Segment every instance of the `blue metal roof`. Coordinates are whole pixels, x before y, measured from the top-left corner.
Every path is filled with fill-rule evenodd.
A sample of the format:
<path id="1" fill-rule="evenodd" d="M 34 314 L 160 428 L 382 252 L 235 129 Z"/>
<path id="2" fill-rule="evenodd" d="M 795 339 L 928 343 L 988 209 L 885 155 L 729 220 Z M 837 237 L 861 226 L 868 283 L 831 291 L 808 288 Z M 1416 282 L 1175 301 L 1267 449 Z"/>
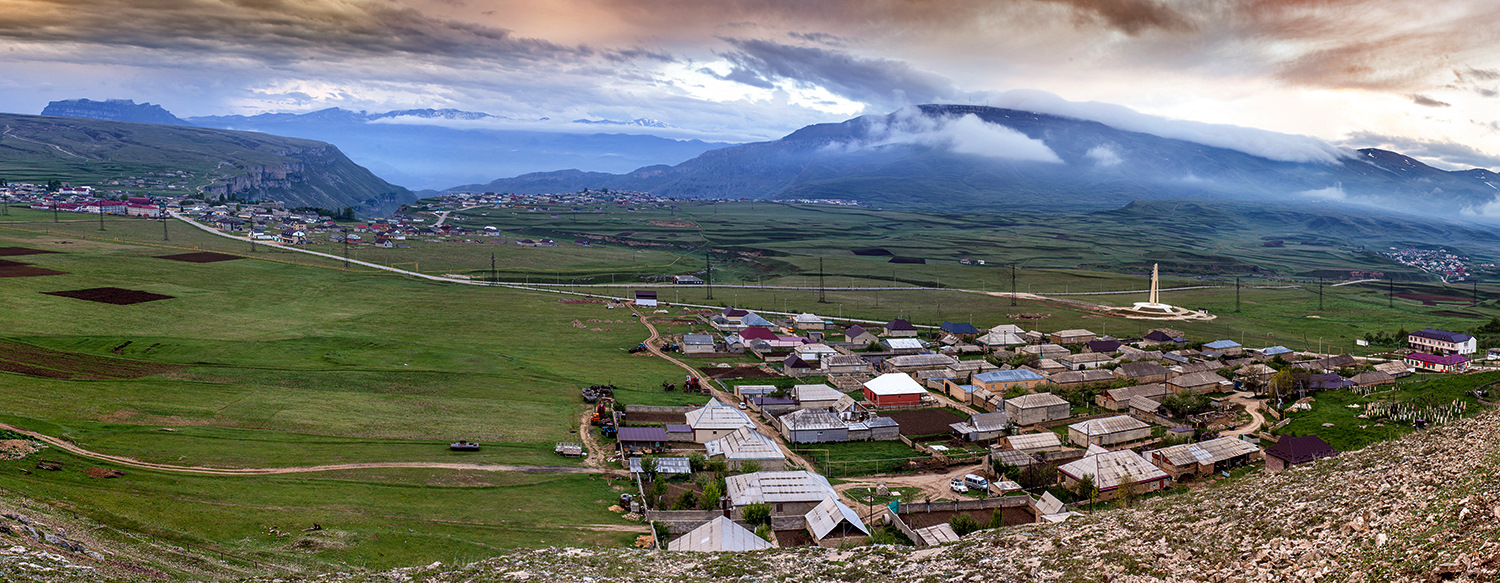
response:
<path id="1" fill-rule="evenodd" d="M 1004 370 L 992 371 L 976 374 L 971 377 L 975 380 L 986 383 L 1031 381 L 1038 380 L 1044 380 L 1046 377 L 1027 369 L 1014 369 L 1010 370 Z"/>
<path id="2" fill-rule="evenodd" d="M 1221 350 L 1230 348 L 1241 347 L 1239 343 L 1227 339 L 1225 340 L 1219 340 L 1203 344 L 1203 347 L 1216 350 Z"/>
<path id="3" fill-rule="evenodd" d="M 976 334 L 980 331 L 970 323 L 959 323 L 944 321 L 941 326 L 941 330 L 953 334 Z"/>

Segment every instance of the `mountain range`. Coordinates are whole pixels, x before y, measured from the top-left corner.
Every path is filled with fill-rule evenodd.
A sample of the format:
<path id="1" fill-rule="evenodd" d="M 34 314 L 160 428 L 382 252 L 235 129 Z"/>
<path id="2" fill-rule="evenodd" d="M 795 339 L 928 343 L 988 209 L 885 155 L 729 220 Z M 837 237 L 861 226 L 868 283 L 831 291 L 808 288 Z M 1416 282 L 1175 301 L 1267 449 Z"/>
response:
<path id="1" fill-rule="evenodd" d="M 1071 212 L 1116 208 L 1133 200 L 1193 198 L 1269 201 L 1333 200 L 1433 216 L 1481 215 L 1500 195 L 1500 176 L 1484 168 L 1448 172 L 1395 152 L 1377 149 L 1339 150 L 1331 147 L 1284 154 L 1264 144 L 1236 149 L 1234 139 L 1189 139 L 1121 129 L 1102 122 L 1051 114 L 981 106 L 922 105 L 884 116 L 863 116 L 840 123 L 807 126 L 778 140 L 717 148 L 677 165 L 651 165 L 621 175 L 577 170 L 532 173 L 449 190 L 528 193 L 565 192 L 589 188 L 645 191 L 670 196 L 764 199 L 837 198 L 887 207 L 990 211 Z"/>

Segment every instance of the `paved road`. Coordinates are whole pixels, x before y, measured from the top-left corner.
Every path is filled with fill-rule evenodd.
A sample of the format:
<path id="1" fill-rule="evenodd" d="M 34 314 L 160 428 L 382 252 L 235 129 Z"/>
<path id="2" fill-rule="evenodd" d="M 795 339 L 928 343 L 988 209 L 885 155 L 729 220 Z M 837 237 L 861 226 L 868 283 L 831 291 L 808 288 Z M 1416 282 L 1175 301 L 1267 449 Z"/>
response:
<path id="1" fill-rule="evenodd" d="M 266 468 L 219 468 L 151 463 L 127 457 L 104 454 L 88 450 L 60 438 L 45 435 L 8 424 L 0 423 L 0 428 L 23 434 L 57 448 L 78 456 L 135 468 L 179 473 L 234 476 L 277 475 L 345 470 L 410 468 L 429 469 L 471 470 L 499 472 L 554 473 L 601 473 L 600 469 L 573 466 L 509 465 L 438 462 L 374 462 Z"/>

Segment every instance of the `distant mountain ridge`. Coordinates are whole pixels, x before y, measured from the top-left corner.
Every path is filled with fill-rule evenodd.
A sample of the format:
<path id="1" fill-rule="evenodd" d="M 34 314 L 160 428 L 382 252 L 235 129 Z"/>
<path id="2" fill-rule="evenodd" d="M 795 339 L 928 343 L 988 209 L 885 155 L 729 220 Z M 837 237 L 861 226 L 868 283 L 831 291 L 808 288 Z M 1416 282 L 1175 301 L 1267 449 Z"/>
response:
<path id="1" fill-rule="evenodd" d="M 0 121 L 9 129 L 0 139 L 0 170 L 7 179 L 44 182 L 55 178 L 82 184 L 98 184 L 112 178 L 166 171 L 187 171 L 194 174 L 194 189 L 205 196 L 244 200 L 274 199 L 292 206 L 309 206 L 336 209 L 351 207 L 362 214 L 383 214 L 416 199 L 408 189 L 389 184 L 345 156 L 337 147 L 323 142 L 258 133 L 147 123 L 78 118 L 0 114 Z"/>
<path id="2" fill-rule="evenodd" d="M 147 103 L 136 104 L 133 100 L 112 99 L 103 101 L 94 101 L 87 99 L 51 101 L 42 112 L 43 116 L 86 118 L 119 121 L 185 126 L 193 125 L 177 117 L 158 105 Z"/>
<path id="3" fill-rule="evenodd" d="M 535 193 L 600 188 L 646 191 L 669 196 L 767 199 L 808 198 L 843 198 L 882 206 L 945 209 L 1052 211 L 1104 210 L 1136 200 L 1211 198 L 1246 200 L 1332 200 L 1379 205 L 1409 212 L 1441 216 L 1481 212 L 1500 195 L 1500 180 L 1488 169 L 1444 171 L 1395 152 L 1369 148 L 1342 155 L 1332 161 L 1300 162 L 1275 160 L 1232 149 L 1115 128 L 1100 122 L 1035 112 L 979 106 L 925 105 L 888 115 L 859 117 L 844 122 L 806 126 L 780 139 L 714 149 L 675 166 L 653 165 L 614 175 L 571 171 L 532 173 L 448 190 Z"/>

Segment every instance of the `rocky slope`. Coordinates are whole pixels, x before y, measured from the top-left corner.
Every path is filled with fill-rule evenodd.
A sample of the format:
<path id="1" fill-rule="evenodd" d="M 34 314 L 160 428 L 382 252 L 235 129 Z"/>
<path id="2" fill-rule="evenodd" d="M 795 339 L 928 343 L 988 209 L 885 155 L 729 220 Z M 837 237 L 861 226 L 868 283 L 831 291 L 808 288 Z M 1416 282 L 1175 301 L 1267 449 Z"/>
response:
<path id="1" fill-rule="evenodd" d="M 1500 557 L 1500 412 L 1493 412 L 1279 474 L 1260 474 L 1225 485 L 1143 502 L 1132 508 L 1103 511 L 1058 525 L 1029 525 L 977 533 L 958 543 L 928 549 L 882 546 L 835 549 L 800 548 L 737 554 L 685 554 L 613 549 L 543 549 L 519 551 L 464 566 L 432 565 L 366 573 L 330 573 L 304 577 L 257 576 L 246 579 L 258 583 L 307 580 L 361 583 L 416 581 L 439 583 L 541 581 L 975 581 L 1250 582 L 1293 581 L 1364 582 L 1495 581 Z M 233 578 L 243 570 L 186 552 L 115 538 L 117 547 L 97 546 L 85 522 L 60 536 L 53 521 L 66 521 L 65 511 L 49 510 L 51 517 L 16 519 L 11 503 L 0 528 L 0 578 L 45 581 L 148 580 L 180 568 L 202 578 Z"/>

